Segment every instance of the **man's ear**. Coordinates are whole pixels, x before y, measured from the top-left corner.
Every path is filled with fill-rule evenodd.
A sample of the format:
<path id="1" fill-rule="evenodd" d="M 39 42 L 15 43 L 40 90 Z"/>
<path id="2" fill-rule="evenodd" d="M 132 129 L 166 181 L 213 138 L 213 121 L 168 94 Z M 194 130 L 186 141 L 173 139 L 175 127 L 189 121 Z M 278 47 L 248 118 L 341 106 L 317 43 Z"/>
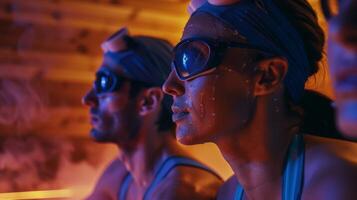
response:
<path id="1" fill-rule="evenodd" d="M 141 95 L 139 103 L 139 114 L 142 116 L 144 116 L 156 111 L 156 110 L 160 109 L 161 103 L 164 95 L 160 87 L 151 87 L 153 88 L 144 89 Z"/>
<path id="2" fill-rule="evenodd" d="M 263 60 L 257 63 L 256 67 L 255 80 L 254 94 L 257 96 L 266 95 L 274 92 L 278 89 L 280 88 L 287 73 L 288 69 L 288 62 L 285 58 L 279 57 L 273 57 L 275 58 L 271 58 Z"/>

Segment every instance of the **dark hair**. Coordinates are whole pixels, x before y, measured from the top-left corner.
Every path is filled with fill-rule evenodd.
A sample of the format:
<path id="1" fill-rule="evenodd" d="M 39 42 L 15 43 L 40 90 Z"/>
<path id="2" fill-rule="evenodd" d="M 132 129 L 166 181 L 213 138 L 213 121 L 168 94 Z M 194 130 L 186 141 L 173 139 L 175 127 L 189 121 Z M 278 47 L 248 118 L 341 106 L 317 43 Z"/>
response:
<path id="1" fill-rule="evenodd" d="M 162 131 L 162 132 L 166 131 L 171 130 L 175 127 L 175 123 L 172 120 L 171 115 L 172 117 L 172 112 L 170 108 L 172 102 L 172 98 L 166 94 L 165 94 L 163 99 L 161 103 L 161 111 L 158 118 L 156 123 L 158 126 L 158 131 Z M 152 85 L 141 83 L 143 82 L 131 82 L 131 86 L 129 92 L 130 98 L 136 98 L 139 93 L 142 89 L 146 88 L 153 87 Z"/>
<path id="2" fill-rule="evenodd" d="M 335 121 L 335 110 L 333 106 L 333 101 L 328 97 L 322 94 L 315 91 L 310 90 L 306 90 L 301 100 L 300 105 L 303 109 L 302 118 L 303 118 L 300 130 L 303 133 L 325 137 L 340 139 L 344 138 L 342 135 L 337 129 Z"/>
<path id="3" fill-rule="evenodd" d="M 318 22 L 317 15 L 309 3 L 305 0 L 274 0 L 276 4 L 285 15 L 298 32 L 304 43 L 305 50 L 310 64 L 309 76 L 316 74 L 319 69 L 319 63 L 324 55 L 323 50 L 325 39 L 324 33 Z M 309 90 L 305 90 L 300 102 L 297 106 L 302 108 L 301 116 L 302 118 L 302 123 L 300 128 L 300 132 L 319 136 L 342 139 L 342 134 L 337 129 L 335 121 L 335 110 L 332 106 L 333 102 L 331 99 L 324 95 L 315 91 Z"/>
<path id="4" fill-rule="evenodd" d="M 147 63 L 145 78 L 137 82 L 135 81 L 131 82 L 130 97 L 133 98 L 137 97 L 137 96 L 142 89 L 153 87 L 161 87 L 161 86 L 170 72 L 171 55 L 172 45 L 166 40 L 148 36 L 125 36 L 124 39 L 129 49 L 142 58 L 143 62 Z M 161 111 L 156 123 L 158 126 L 158 131 L 163 132 L 174 129 L 175 125 L 171 118 L 172 114 L 171 108 L 172 100 L 171 96 L 165 94 L 161 104 Z M 133 71 L 129 76 L 130 77 L 135 80 L 139 79 L 140 74 L 136 73 L 139 71 Z M 126 74 L 128 75 L 130 68 L 126 68 Z M 128 66 L 132 66 L 129 63 Z"/>
<path id="5" fill-rule="evenodd" d="M 315 74 L 319 69 L 319 63 L 323 56 L 323 49 L 325 41 L 325 37 L 324 32 L 318 23 L 317 15 L 309 3 L 305 0 L 274 0 L 276 4 L 288 19 L 291 24 L 296 30 L 298 32 L 304 43 L 305 51 L 307 55 L 309 61 L 310 67 L 310 71 L 309 76 Z"/>

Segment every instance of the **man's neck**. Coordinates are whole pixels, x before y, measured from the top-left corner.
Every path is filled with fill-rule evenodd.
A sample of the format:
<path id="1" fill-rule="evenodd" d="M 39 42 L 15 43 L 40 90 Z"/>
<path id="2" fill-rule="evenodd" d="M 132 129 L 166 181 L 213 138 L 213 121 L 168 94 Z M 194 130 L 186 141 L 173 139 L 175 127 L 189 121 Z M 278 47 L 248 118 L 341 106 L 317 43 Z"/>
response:
<path id="1" fill-rule="evenodd" d="M 178 145 L 172 136 L 169 135 L 173 133 L 160 133 L 152 131 L 153 132 L 146 132 L 145 134 L 141 134 L 142 136 L 136 144 L 135 147 L 131 147 L 130 150 L 119 147 L 122 153 L 119 157 L 125 165 L 127 169 L 132 175 L 136 185 L 141 188 L 144 189 L 148 187 L 154 178 L 154 174 L 156 169 L 165 159 L 171 155 L 181 152 Z"/>

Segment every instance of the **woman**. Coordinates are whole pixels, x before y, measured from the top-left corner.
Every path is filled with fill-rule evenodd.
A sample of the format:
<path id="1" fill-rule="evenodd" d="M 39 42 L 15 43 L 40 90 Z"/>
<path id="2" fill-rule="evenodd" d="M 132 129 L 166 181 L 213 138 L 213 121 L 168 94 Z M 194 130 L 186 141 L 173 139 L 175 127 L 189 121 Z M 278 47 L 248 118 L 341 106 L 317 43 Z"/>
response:
<path id="1" fill-rule="evenodd" d="M 305 120 L 307 113 L 317 113 L 303 108 L 311 98 L 324 100 L 321 95 L 304 90 L 304 85 L 307 79 L 318 71 L 318 63 L 321 59 L 324 42 L 323 32 L 317 23 L 316 15 L 309 4 L 304 0 L 289 1 L 281 0 L 244 0 L 233 4 L 217 6 L 207 3 L 194 12 L 186 25 L 181 42 L 176 47 L 174 51 L 173 70 L 163 87 L 165 92 L 173 96 L 173 119 L 177 125 L 176 132 L 177 139 L 183 144 L 195 144 L 207 142 L 215 142 L 234 171 L 234 175 L 221 188 L 218 199 L 356 199 L 357 192 L 354 188 L 357 181 L 357 144 L 350 142 L 305 135 L 301 134 L 309 130 L 311 123 Z M 315 118 L 307 117 L 323 125 L 325 116 L 318 114 Z M 313 126 L 315 132 L 317 126 Z"/>

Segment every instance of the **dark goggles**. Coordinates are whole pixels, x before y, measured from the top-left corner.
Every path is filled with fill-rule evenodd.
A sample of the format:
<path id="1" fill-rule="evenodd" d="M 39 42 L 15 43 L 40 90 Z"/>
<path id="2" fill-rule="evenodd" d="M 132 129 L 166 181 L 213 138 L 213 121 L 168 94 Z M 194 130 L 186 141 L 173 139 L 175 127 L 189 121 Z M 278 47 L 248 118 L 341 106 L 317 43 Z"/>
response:
<path id="1" fill-rule="evenodd" d="M 341 5 L 343 0 L 320 0 L 320 4 L 321 6 L 322 12 L 326 20 L 329 20 L 335 16 L 338 15 L 340 6 Z"/>
<path id="2" fill-rule="evenodd" d="M 94 88 L 98 94 L 116 91 L 120 89 L 125 81 L 126 81 L 130 80 L 125 77 L 121 76 L 120 76 L 114 73 L 109 70 L 101 70 L 96 73 L 96 78 L 94 84 Z"/>
<path id="3" fill-rule="evenodd" d="M 252 49 L 257 50 L 261 52 L 266 52 L 266 51 L 251 45 L 245 43 L 231 42 L 225 42 L 214 40 L 199 38 L 190 38 L 180 41 L 182 42 L 178 43 L 174 49 L 173 65 L 180 80 L 190 80 L 214 71 L 218 65 L 222 62 L 223 57 L 225 53 L 228 48 L 235 48 Z"/>
<path id="4" fill-rule="evenodd" d="M 129 82 L 136 87 L 141 87 L 143 88 L 152 87 L 155 85 L 146 82 L 134 80 L 128 78 L 120 75 L 115 74 L 115 73 L 108 69 L 102 69 L 96 73 L 96 78 L 94 82 L 94 88 L 97 93 L 98 94 L 107 93 L 116 91 L 120 90 L 123 85 L 125 82 Z"/>

